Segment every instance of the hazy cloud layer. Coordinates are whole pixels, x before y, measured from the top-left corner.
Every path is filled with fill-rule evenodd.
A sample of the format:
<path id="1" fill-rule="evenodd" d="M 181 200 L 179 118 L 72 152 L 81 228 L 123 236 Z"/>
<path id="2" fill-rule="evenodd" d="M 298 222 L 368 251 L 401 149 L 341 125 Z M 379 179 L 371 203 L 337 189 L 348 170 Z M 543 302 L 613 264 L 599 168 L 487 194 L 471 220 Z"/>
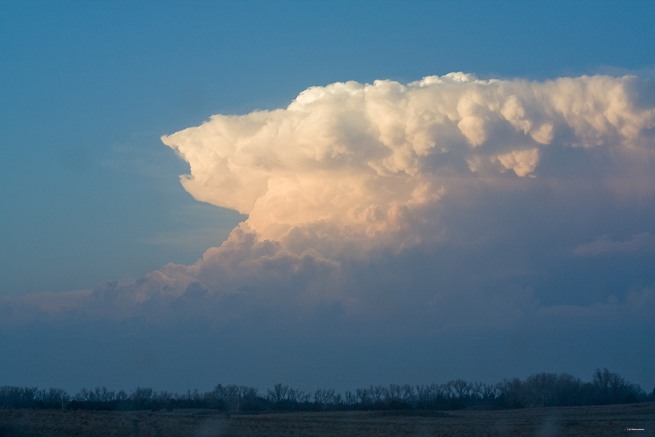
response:
<path id="1" fill-rule="evenodd" d="M 529 343 L 579 334 L 568 347 L 581 351 L 599 342 L 610 328 L 631 338 L 641 361 L 655 365 L 651 338 L 646 333 L 655 329 L 655 272 L 655 142 L 655 90 L 650 80 L 633 77 L 586 76 L 541 82 L 518 80 L 480 80 L 461 72 L 405 84 L 389 81 L 337 83 L 305 90 L 285 108 L 239 115 L 215 115 L 205 123 L 161 138 L 189 164 L 190 174 L 181 178 L 185 189 L 198 200 L 248 215 L 221 245 L 209 249 L 194 265 L 168 265 L 138 280 L 113 283 L 86 291 L 5 298 L 0 302 L 0 318 L 6 323 L 35 320 L 127 321 L 150 326 L 202 326 L 210 336 L 232 332 L 232 339 L 273 338 L 305 338 L 312 342 L 375 339 L 381 341 L 466 342 L 478 337 L 520 360 Z M 544 363 L 567 371 L 554 341 L 544 350 L 554 352 Z M 590 361 L 608 357 L 590 353 Z"/>

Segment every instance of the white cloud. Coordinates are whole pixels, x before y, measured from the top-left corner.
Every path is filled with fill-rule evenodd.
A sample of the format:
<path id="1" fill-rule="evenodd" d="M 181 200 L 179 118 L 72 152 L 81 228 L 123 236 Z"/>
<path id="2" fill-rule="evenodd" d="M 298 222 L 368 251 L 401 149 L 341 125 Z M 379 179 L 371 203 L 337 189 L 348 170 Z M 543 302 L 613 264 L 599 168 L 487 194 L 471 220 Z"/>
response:
<path id="1" fill-rule="evenodd" d="M 589 159 L 614 159 L 623 154 L 639 154 L 653 161 L 652 130 L 655 125 L 655 108 L 638 103 L 639 89 L 652 85 L 635 77 L 614 78 L 603 76 L 565 78 L 544 82 L 513 80 L 479 80 L 470 75 L 455 73 L 440 77 L 429 77 L 406 85 L 391 81 L 337 83 L 305 90 L 285 109 L 258 111 L 239 116 L 215 115 L 207 123 L 161 138 L 190 164 L 190 174 L 182 178 L 183 185 L 196 199 L 248 214 L 247 226 L 261 238 L 283 241 L 294 228 L 324 228 L 337 233 L 322 237 L 369 247 L 373 240 L 394 246 L 424 239 L 424 227 L 417 224 L 433 220 L 431 214 L 443 198 L 467 185 L 483 181 L 488 184 L 521 184 L 507 179 L 506 170 L 519 177 L 536 176 L 557 170 L 553 157 L 566 157 L 568 147 L 588 147 Z M 614 171 L 611 161 L 595 167 L 593 171 Z M 624 174 L 626 180 L 644 175 Z M 552 157 L 545 165 L 542 157 Z"/>
<path id="2" fill-rule="evenodd" d="M 182 178 L 183 185 L 196 199 L 248 215 L 221 245 L 209 249 L 192 265 L 169 264 L 136 281 L 117 282 L 82 292 L 20 296 L 0 300 L 0 323 L 30 320 L 108 320 L 168 327 L 209 326 L 235 340 L 293 335 L 319 343 L 327 331 L 336 344 L 355 339 L 395 339 L 404 345 L 420 336 L 428 346 L 437 338 L 492 338 L 484 344 L 501 351 L 506 333 L 535 329 L 537 338 L 548 339 L 553 327 L 566 327 L 565 339 L 584 320 L 597 327 L 610 317 L 618 331 L 639 333 L 650 321 L 643 315 L 655 311 L 652 298 L 655 213 L 655 103 L 643 98 L 650 82 L 633 77 L 580 77 L 541 82 L 517 80 L 479 80 L 472 76 L 458 73 L 405 84 L 389 81 L 339 83 L 305 90 L 286 108 L 237 116 L 217 115 L 204 124 L 162 138 L 189 163 L 190 174 Z M 600 256 L 570 256 L 634 252 L 638 262 L 612 258 L 611 269 Z M 599 330 L 591 330 L 578 344 L 598 344 Z M 634 235 L 623 241 L 599 235 Z M 592 241 L 574 248 L 571 242 Z M 559 356 L 553 346 L 549 356 Z"/>
<path id="3" fill-rule="evenodd" d="M 248 216 L 219 247 L 210 248 L 197 263 L 187 266 L 170 264 L 138 281 L 99 294 L 120 296 L 118 307 L 148 301 L 158 294 L 173 299 L 195 286 L 217 294 L 266 289 L 275 294 L 332 298 L 351 308 L 365 303 L 377 290 L 357 291 L 349 275 L 358 274 L 343 267 L 356 264 L 362 272 L 385 256 L 396 261 L 385 266 L 399 276 L 406 269 L 430 284 L 435 274 L 450 278 L 420 299 L 443 301 L 443 289 L 466 294 L 499 277 L 534 274 L 546 268 L 535 261 L 530 266 L 523 253 L 543 244 L 543 253 L 578 233 L 589 233 L 589 220 L 599 221 L 597 236 L 613 223 L 599 223 L 612 210 L 632 204 L 631 215 L 649 217 L 655 187 L 654 104 L 643 97 L 653 84 L 637 77 L 587 76 L 539 82 L 519 80 L 480 80 L 469 74 L 453 73 L 440 77 L 432 76 L 407 84 L 382 79 L 371 84 L 348 82 L 309 88 L 298 95 L 286 108 L 239 115 L 216 115 L 204 124 L 161 138 L 189 163 L 190 174 L 181 178 L 185 188 L 198 200 L 239 211 Z M 630 241 L 617 242 L 604 238 L 574 249 L 577 255 L 645 249 L 654 243 L 642 224 Z M 469 276 L 466 280 L 429 266 L 417 271 L 404 254 L 424 248 L 433 256 L 460 260 L 450 271 Z M 387 275 L 378 264 L 369 275 Z M 562 235 L 551 233 L 556 225 Z"/>
<path id="4" fill-rule="evenodd" d="M 499 155 L 495 157 L 506 170 L 513 170 L 516 175 L 520 177 L 524 177 L 533 173 L 538 164 L 539 158 L 539 150 L 535 148 L 531 149 L 525 150 L 517 150 L 507 153 Z"/>

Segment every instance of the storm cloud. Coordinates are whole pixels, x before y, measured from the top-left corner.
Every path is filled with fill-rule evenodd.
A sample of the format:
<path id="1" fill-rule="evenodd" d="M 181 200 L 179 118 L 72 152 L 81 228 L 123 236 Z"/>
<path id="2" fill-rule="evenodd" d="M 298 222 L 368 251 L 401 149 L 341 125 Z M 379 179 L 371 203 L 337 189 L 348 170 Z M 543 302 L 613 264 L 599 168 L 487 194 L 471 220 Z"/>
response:
<path id="1" fill-rule="evenodd" d="M 472 341 L 510 350 L 517 356 L 541 341 L 551 353 L 558 348 L 548 341 L 577 332 L 580 337 L 569 347 L 602 362 L 603 353 L 590 354 L 587 347 L 600 341 L 607 329 L 630 334 L 643 362 L 654 364 L 652 340 L 632 333 L 654 328 L 655 300 L 654 246 L 655 212 L 655 89 L 651 80 L 637 77 L 582 76 L 538 82 L 516 79 L 480 79 L 460 72 L 404 84 L 386 79 L 367 83 L 349 82 L 312 87 L 300 93 L 286 108 L 256 111 L 243 115 L 214 115 L 206 123 L 161 137 L 189 166 L 189 174 L 181 177 L 182 186 L 196 199 L 246 215 L 227 240 L 211 248 L 193 265 L 170 264 L 135 281 L 121 281 L 84 291 L 3 298 L 0 307 L 5 323 L 25 323 L 32 319 L 125 321 L 139 319 L 156 326 L 198 319 L 213 332 L 235 332 L 235 337 L 305 335 L 319 343 L 327 337 L 380 341 Z M 566 371 L 567 363 L 550 356 L 543 362 Z"/>

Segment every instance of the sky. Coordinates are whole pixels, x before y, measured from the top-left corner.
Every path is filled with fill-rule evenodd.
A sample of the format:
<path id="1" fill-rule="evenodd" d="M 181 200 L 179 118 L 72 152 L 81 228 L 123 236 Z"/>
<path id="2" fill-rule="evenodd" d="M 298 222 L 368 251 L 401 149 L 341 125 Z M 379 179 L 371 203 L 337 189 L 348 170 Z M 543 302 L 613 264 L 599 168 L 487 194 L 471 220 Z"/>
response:
<path id="1" fill-rule="evenodd" d="M 655 3 L 648 1 L 444 1 L 106 2 L 6 0 L 0 3 L 0 346 L 0 385 L 34 385 L 75 391 L 100 385 L 119 390 L 143 386 L 177 391 L 233 383 L 265 388 L 280 382 L 306 390 L 318 388 L 352 389 L 373 384 L 445 382 L 456 377 L 489 383 L 539 372 L 568 372 L 587 381 L 595 369 L 606 367 L 649 391 L 655 387 L 655 78 Z"/>

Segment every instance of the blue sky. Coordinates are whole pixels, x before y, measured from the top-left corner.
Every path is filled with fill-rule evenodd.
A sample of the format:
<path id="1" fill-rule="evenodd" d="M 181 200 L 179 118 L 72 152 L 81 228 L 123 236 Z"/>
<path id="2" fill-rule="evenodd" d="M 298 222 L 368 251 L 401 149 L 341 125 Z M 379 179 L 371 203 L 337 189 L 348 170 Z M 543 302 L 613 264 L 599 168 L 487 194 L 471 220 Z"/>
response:
<path id="1" fill-rule="evenodd" d="M 352 80 L 363 84 L 386 78 L 406 85 L 427 76 L 462 71 L 483 79 L 546 81 L 565 76 L 630 74 L 652 79 L 655 3 L 648 1 L 339 2 L 308 1 L 242 2 L 156 2 L 4 1 L 0 7 L 0 136 L 3 157 L 0 161 L 0 297 L 33 299 L 34 293 L 105 289 L 107 282 L 124 281 L 122 292 L 137 294 L 135 283 L 168 263 L 193 266 L 207 248 L 219 246 L 246 215 L 195 200 L 179 183 L 178 176 L 189 172 L 189 166 L 159 138 L 202 123 L 214 114 L 246 114 L 258 109 L 286 108 L 305 88 Z M 483 329 L 473 328 L 469 346 L 456 346 L 463 331 L 448 337 L 442 327 L 419 323 L 398 338 L 355 336 L 340 350 L 341 333 L 327 334 L 298 320 L 286 327 L 271 321 L 275 333 L 308 329 L 305 338 L 269 339 L 261 332 L 241 326 L 202 328 L 170 347 L 164 343 L 165 332 L 147 324 L 118 329 L 88 308 L 52 322 L 62 334 L 47 342 L 42 335 L 49 325 L 11 325 L 3 343 L 18 350 L 18 338 L 25 338 L 27 352 L 5 363 L 9 380 L 0 383 L 58 385 L 66 388 L 105 383 L 93 371 L 68 372 L 60 355 L 61 369 L 43 373 L 36 362 L 24 368 L 18 363 L 45 344 L 58 344 L 74 323 L 89 323 L 89 337 L 80 340 L 80 347 L 64 345 L 68 357 L 108 345 L 114 356 L 134 356 L 142 331 L 151 333 L 153 347 L 144 359 L 120 369 L 133 377 L 108 376 L 108 385 L 137 385 L 147 369 L 153 386 L 165 386 L 177 366 L 198 366 L 186 344 L 215 342 L 233 353 L 241 347 L 238 339 L 264 355 L 247 352 L 250 362 L 261 360 L 275 344 L 291 355 L 303 349 L 343 354 L 356 363 L 349 378 L 325 368 L 323 374 L 296 367 L 297 381 L 284 358 L 278 361 L 279 371 L 262 372 L 258 367 L 230 361 L 224 373 L 236 383 L 270 385 L 282 379 L 291 384 L 322 386 L 398 382 L 457 377 L 458 361 L 448 364 L 431 351 L 424 364 L 399 363 L 381 367 L 375 381 L 365 380 L 371 366 L 400 351 L 416 358 L 407 348 L 407 337 L 429 348 L 443 340 L 444 347 L 461 348 L 460 358 L 486 343 L 492 355 L 494 340 L 483 342 Z M 649 306 L 655 278 L 652 274 L 653 198 L 646 190 L 639 200 L 622 200 L 621 209 L 604 207 L 600 199 L 559 198 L 537 186 L 544 205 L 583 205 L 568 229 L 548 229 L 548 223 L 567 228 L 566 209 L 540 211 L 538 201 L 527 213 L 498 193 L 473 198 L 476 206 L 446 196 L 447 209 L 431 211 L 447 223 L 463 223 L 458 230 L 498 237 L 486 250 L 498 250 L 509 225 L 487 234 L 497 223 L 510 223 L 525 245 L 506 237 L 507 252 L 518 270 L 542 266 L 543 275 L 492 279 L 489 283 L 518 293 L 528 288 L 545 311 L 553 305 L 587 305 L 642 298 Z M 447 254 L 429 245 L 399 255 L 383 251 L 374 255 L 372 264 L 352 261 L 372 278 L 391 265 L 401 265 L 399 288 L 417 278 L 406 295 L 407 306 L 381 292 L 364 298 L 352 290 L 384 287 L 378 282 L 354 274 L 343 279 L 343 296 L 322 301 L 319 313 L 326 318 L 344 302 L 378 300 L 400 310 L 370 320 L 364 329 L 375 331 L 376 324 L 402 327 L 415 306 L 427 302 L 421 280 L 434 263 L 453 264 L 449 271 L 463 274 L 471 254 L 455 244 Z M 534 326 L 534 340 L 509 333 L 509 343 L 529 349 L 538 341 L 552 342 L 555 351 L 576 328 L 593 331 L 594 322 L 615 334 L 614 346 L 632 338 L 642 363 L 616 369 L 641 384 L 655 384 L 647 370 L 655 358 L 641 349 L 655 345 L 639 330 L 653 325 L 652 317 L 632 326 L 617 316 L 616 326 L 596 321 L 577 328 L 573 321 L 570 330 L 555 334 L 542 326 Z M 493 381 L 517 373 L 557 369 L 588 377 L 595 367 L 622 365 L 619 348 L 610 358 L 574 344 L 571 361 L 552 361 L 534 354 L 519 363 L 506 357 L 495 361 L 495 372 L 466 367 L 463 377 Z M 544 170 L 535 176 L 571 175 L 588 165 L 591 182 L 599 172 L 593 166 L 615 156 L 585 157 L 580 149 L 572 149 L 570 161 L 565 154 L 539 157 Z M 630 252 L 629 259 L 559 257 L 569 244 L 583 254 L 614 250 Z M 202 387 L 213 379 L 211 360 L 198 376 L 169 383 L 175 389 Z M 485 301 L 470 290 L 485 288 L 473 279 L 457 299 L 446 296 L 446 308 L 464 308 L 466 300 Z M 509 159 L 531 166 L 529 156 L 495 158 L 508 172 L 522 173 Z M 473 213 L 496 196 L 492 215 L 467 221 L 462 211 Z M 177 352 L 186 358 L 162 368 L 142 364 Z M 250 319 L 241 313 L 259 308 L 268 297 L 256 303 L 234 303 L 236 319 Z M 279 307 L 299 305 L 297 298 L 280 292 Z M 448 288 L 459 279 L 444 272 L 441 287 Z M 641 95 L 643 108 L 653 107 L 652 93 Z M 652 126 L 643 134 L 648 147 L 652 148 Z M 539 238 L 527 238 L 533 226 L 543 230 Z M 484 262 L 479 271 L 494 271 L 493 262 Z M 282 290 L 295 287 L 291 280 L 276 285 Z M 648 175 L 652 161 L 645 160 L 641 171 Z M 182 324 L 179 313 L 166 329 Z M 625 177 L 618 163 L 608 170 Z M 318 352 L 306 358 L 308 363 L 318 362 Z M 474 258 L 493 260 L 481 250 Z M 534 246 L 549 243 L 541 255 Z M 589 334 L 584 341 L 595 341 L 602 337 Z M 562 238 L 543 239 L 551 231 Z M 535 192 L 529 191 L 526 202 L 534 201 Z M 130 347 L 120 347 L 124 335 Z M 199 187 L 192 196 L 206 195 Z M 238 277 L 229 279 L 239 290 Z M 153 320 L 158 310 L 147 310 Z M 424 264 L 408 261 L 427 258 Z"/>

